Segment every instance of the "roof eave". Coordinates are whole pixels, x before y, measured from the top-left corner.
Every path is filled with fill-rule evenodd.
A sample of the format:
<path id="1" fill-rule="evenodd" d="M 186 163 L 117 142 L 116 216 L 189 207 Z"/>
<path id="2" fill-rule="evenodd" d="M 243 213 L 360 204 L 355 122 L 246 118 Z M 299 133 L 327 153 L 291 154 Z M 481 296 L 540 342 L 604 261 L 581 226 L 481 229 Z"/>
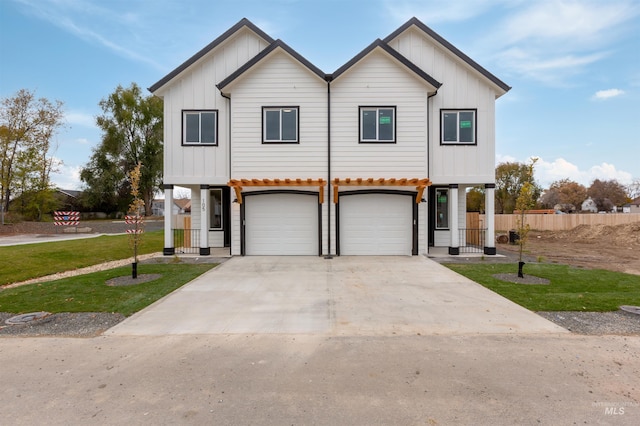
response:
<path id="1" fill-rule="evenodd" d="M 154 94 L 161 88 L 212 50 L 232 36 L 241 29 L 245 27 L 249 29 L 269 43 L 273 43 L 274 40 L 267 34 L 246 18 L 243 18 L 237 23 L 225 32 L 191 57 L 160 80 L 148 88 L 149 91 Z"/>
<path id="2" fill-rule="evenodd" d="M 336 79 L 345 72 L 377 48 L 379 48 L 385 52 L 403 65 L 434 88 L 434 92 L 442 86 L 442 84 L 436 80 L 404 56 L 394 49 L 389 46 L 384 40 L 377 39 L 342 66 L 331 75 L 331 79 Z"/>
<path id="3" fill-rule="evenodd" d="M 497 94 L 496 98 L 501 96 L 509 91 L 511 87 L 476 62 L 453 45 L 415 17 L 413 17 L 408 21 L 384 39 L 387 44 L 412 26 L 415 26 L 463 61 L 489 80 L 503 92 Z"/>
<path id="4" fill-rule="evenodd" d="M 326 74 L 321 70 L 281 40 L 274 40 L 267 48 L 265 48 L 254 57 L 220 82 L 216 86 L 219 90 L 225 94 L 229 94 L 223 90 L 248 71 L 259 63 L 277 49 L 281 49 L 303 65 L 322 80 L 326 80 Z"/>

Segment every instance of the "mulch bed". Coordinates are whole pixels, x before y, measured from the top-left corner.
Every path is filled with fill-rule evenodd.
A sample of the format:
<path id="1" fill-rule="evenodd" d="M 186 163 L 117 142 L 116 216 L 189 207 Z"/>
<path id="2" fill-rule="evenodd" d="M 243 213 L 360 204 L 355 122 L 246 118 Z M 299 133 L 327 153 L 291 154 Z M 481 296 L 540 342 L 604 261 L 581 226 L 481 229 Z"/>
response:
<path id="1" fill-rule="evenodd" d="M 135 279 L 130 276 L 126 276 L 118 277 L 106 281 L 106 285 L 111 286 L 128 286 L 140 284 L 155 280 L 161 278 L 163 274 L 142 274 L 137 276 Z"/>

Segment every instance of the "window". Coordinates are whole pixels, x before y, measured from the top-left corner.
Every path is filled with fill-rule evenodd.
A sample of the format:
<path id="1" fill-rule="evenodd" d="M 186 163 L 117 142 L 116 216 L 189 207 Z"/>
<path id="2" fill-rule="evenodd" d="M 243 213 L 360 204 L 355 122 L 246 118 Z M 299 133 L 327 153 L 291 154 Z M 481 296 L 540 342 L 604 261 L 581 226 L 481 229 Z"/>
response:
<path id="1" fill-rule="evenodd" d="M 217 110 L 209 110 L 207 111 L 183 111 L 183 145 L 217 145 Z"/>
<path id="2" fill-rule="evenodd" d="M 360 107 L 360 143 L 395 143 L 395 107 Z"/>
<path id="3" fill-rule="evenodd" d="M 298 107 L 263 107 L 263 143 L 298 143 L 299 128 L 298 123 Z"/>
<path id="4" fill-rule="evenodd" d="M 436 229 L 448 229 L 449 227 L 448 223 L 449 215 L 448 193 L 448 189 L 436 189 Z"/>
<path id="5" fill-rule="evenodd" d="M 215 230 L 221 230 L 223 226 L 222 205 L 222 189 L 219 188 L 215 189 L 210 189 L 210 229 Z"/>
<path id="6" fill-rule="evenodd" d="M 441 110 L 441 144 L 476 144 L 476 110 Z"/>

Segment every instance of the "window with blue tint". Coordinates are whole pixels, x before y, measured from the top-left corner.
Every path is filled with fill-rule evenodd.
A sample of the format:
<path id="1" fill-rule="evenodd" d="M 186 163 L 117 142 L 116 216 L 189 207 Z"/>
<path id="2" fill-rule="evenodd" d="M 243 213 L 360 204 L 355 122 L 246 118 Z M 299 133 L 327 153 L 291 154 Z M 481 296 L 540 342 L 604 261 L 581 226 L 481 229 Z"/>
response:
<path id="1" fill-rule="evenodd" d="M 476 144 L 476 110 L 441 110 L 441 144 Z"/>
<path id="2" fill-rule="evenodd" d="M 183 145 L 217 145 L 217 110 L 208 110 L 206 111 L 183 111 Z"/>
<path id="3" fill-rule="evenodd" d="M 299 131 L 298 115 L 299 111 L 299 107 L 263 107 L 263 143 L 298 143 Z"/>
<path id="4" fill-rule="evenodd" d="M 360 136 L 359 143 L 394 143 L 396 132 L 395 119 L 396 107 L 360 107 Z"/>

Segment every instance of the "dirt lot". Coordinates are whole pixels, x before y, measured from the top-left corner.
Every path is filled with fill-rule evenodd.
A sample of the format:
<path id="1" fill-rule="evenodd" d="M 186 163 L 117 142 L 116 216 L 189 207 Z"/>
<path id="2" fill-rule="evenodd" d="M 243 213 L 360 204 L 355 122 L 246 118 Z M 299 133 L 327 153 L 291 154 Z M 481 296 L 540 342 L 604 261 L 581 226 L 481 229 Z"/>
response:
<path id="1" fill-rule="evenodd" d="M 553 232 L 549 231 L 530 231 L 525 246 L 525 251 L 529 261 L 540 261 L 567 264 L 594 269 L 603 269 L 640 275 L 640 222 L 630 224 L 614 226 L 596 225 L 592 226 L 582 225 L 568 231 Z M 498 251 L 518 252 L 519 245 L 497 244 Z"/>

